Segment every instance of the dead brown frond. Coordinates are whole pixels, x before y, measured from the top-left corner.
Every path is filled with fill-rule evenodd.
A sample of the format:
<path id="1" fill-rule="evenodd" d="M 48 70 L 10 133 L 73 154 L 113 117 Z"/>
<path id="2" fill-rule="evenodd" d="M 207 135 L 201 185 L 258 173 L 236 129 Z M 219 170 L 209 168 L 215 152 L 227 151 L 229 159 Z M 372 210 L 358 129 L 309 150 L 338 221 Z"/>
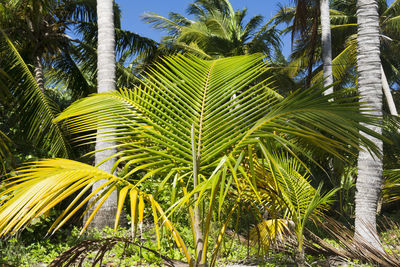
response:
<path id="1" fill-rule="evenodd" d="M 90 263 L 94 266 L 102 266 L 104 258 L 107 252 L 111 251 L 112 248 L 118 244 L 124 244 L 124 249 L 119 263 L 111 263 L 107 262 L 105 266 L 120 266 L 121 260 L 125 257 L 130 256 L 127 252 L 128 247 L 131 246 L 146 250 L 163 259 L 163 266 L 175 266 L 181 263 L 176 261 L 162 255 L 158 252 L 126 238 L 112 237 L 113 238 L 108 238 L 92 240 L 86 240 L 71 248 L 60 255 L 54 261 L 50 263 L 49 267 L 78 266 L 83 266 L 84 262 L 86 264 Z M 93 252 L 97 254 L 93 257 L 95 258 L 90 258 L 89 255 Z"/>
<path id="2" fill-rule="evenodd" d="M 381 241 L 378 242 L 383 245 L 380 247 L 373 246 L 362 237 L 354 235 L 353 229 L 350 229 L 341 223 L 331 218 L 327 217 L 321 227 L 337 241 L 341 249 L 336 251 L 331 249 L 331 252 L 335 253 L 338 256 L 349 259 L 357 259 L 369 263 L 377 264 L 381 266 L 400 266 L 400 251 L 393 247 L 387 246 Z M 317 244 L 321 247 L 320 243 Z"/>

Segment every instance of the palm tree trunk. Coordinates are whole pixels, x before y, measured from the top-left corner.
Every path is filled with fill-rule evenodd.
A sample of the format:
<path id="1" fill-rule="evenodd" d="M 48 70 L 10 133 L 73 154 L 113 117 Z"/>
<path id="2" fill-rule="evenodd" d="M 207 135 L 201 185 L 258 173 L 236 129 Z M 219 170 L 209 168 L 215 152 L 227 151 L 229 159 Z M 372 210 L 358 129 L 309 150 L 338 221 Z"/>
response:
<path id="1" fill-rule="evenodd" d="M 324 87 L 328 87 L 328 86 L 332 85 L 333 81 L 332 66 L 332 59 L 331 36 L 330 13 L 329 0 L 320 0 L 321 26 L 321 31 L 322 29 L 321 35 L 322 51 L 323 69 Z M 333 88 L 331 87 L 324 93 L 327 94 L 333 93 Z"/>
<path id="2" fill-rule="evenodd" d="M 115 33 L 113 7 L 113 0 L 97 0 L 98 32 L 98 93 L 102 93 L 106 92 L 115 91 L 115 70 L 116 66 L 115 59 Z M 97 213 L 89 227 L 101 229 L 107 226 L 112 227 L 114 223 L 117 207 L 117 193 L 115 190 L 104 203 Z M 102 164 L 98 167 L 107 172 L 111 172 L 111 171 L 116 159 L 110 159 L 103 163 L 104 160 L 116 153 L 116 149 L 108 149 L 95 153 L 95 164 L 97 165 Z M 97 131 L 96 150 L 101 150 L 115 145 L 115 141 L 103 141 L 108 138 L 109 140 L 110 136 L 104 136 L 104 133 L 113 129 L 100 129 Z M 95 183 L 92 190 L 105 182 L 104 181 L 100 181 Z"/>
<path id="3" fill-rule="evenodd" d="M 358 51 L 357 55 L 358 69 L 358 88 L 361 99 L 359 101 L 366 102 L 374 109 L 373 114 L 382 117 L 382 91 L 381 68 L 380 53 L 379 24 L 378 5 L 377 0 L 358 0 L 357 5 L 358 33 Z M 382 159 L 378 156 L 373 157 L 366 149 L 359 152 L 358 163 L 358 175 L 356 185 L 357 192 L 355 198 L 355 237 L 378 248 L 380 247 L 379 239 L 377 239 L 376 220 L 377 205 L 382 181 Z M 382 141 L 372 137 L 369 137 L 381 150 L 383 146 Z M 381 128 L 377 126 L 365 125 L 369 128 L 379 133 L 383 132 Z"/>
<path id="4" fill-rule="evenodd" d="M 306 266 L 305 261 L 305 252 L 303 247 L 299 246 L 296 251 L 295 254 L 295 263 L 297 267 L 302 267 Z"/>
<path id="5" fill-rule="evenodd" d="M 40 56 L 36 56 L 34 59 L 34 73 L 36 82 L 43 94 L 45 90 L 44 81 L 43 66 L 41 62 L 41 58 Z"/>
<path id="6" fill-rule="evenodd" d="M 389 109 L 391 115 L 396 116 L 398 116 L 398 113 L 393 99 L 389 85 L 384 71 L 381 65 L 382 79 L 382 83 L 383 91 L 385 95 Z"/>
<path id="7" fill-rule="evenodd" d="M 197 204 L 198 197 L 198 193 L 194 193 L 194 200 L 195 206 L 193 210 L 194 219 L 193 224 L 195 237 L 194 239 L 196 251 L 196 256 L 197 260 L 195 266 L 207 266 L 206 262 L 202 261 L 203 257 L 203 253 L 204 246 L 203 231 L 202 231 L 200 215 L 199 207 Z M 194 125 L 193 123 L 191 130 L 192 149 L 193 165 L 193 187 L 196 188 L 198 184 L 198 160 L 196 151 L 195 140 Z"/>

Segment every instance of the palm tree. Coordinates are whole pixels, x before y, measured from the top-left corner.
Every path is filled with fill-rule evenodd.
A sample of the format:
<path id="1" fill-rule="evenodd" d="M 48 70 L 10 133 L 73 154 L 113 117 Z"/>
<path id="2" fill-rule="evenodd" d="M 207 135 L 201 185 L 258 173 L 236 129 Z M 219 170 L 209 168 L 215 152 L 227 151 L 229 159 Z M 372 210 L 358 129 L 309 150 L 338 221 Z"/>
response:
<path id="1" fill-rule="evenodd" d="M 358 89 L 360 96 L 360 100 L 367 103 L 374 109 L 370 114 L 375 116 L 382 117 L 382 93 L 380 47 L 380 40 L 378 2 L 377 0 L 358 0 L 357 5 L 357 19 L 358 23 L 357 52 Z M 376 218 L 377 206 L 382 180 L 382 168 L 383 170 L 382 158 L 378 156 L 373 157 L 366 148 L 359 151 L 358 162 L 358 170 L 356 186 L 355 207 L 355 236 L 373 246 L 379 249 L 380 245 L 376 230 Z M 369 136 L 367 137 L 376 144 L 381 151 L 383 147 L 382 140 Z M 378 133 L 382 132 L 381 127 L 369 125 L 365 126 Z"/>
<path id="2" fill-rule="evenodd" d="M 1 32 L 0 53 L 2 57 L 2 63 L 0 75 L 0 92 L 5 93 L 0 95 L 0 100 L 5 106 L 18 111 L 17 113 L 19 122 L 21 124 L 22 132 L 26 138 L 36 145 L 48 150 L 48 155 L 57 156 L 68 157 L 69 153 L 69 146 L 62 128 L 58 124 L 53 122 L 56 116 L 60 111 L 56 103 L 45 94 L 40 86 L 37 82 L 33 73 L 29 70 L 29 66 L 25 63 L 17 49 L 4 33 L 5 32 Z"/>
<path id="3" fill-rule="evenodd" d="M 42 0 L 38 1 L 28 0 L 18 0 L 14 1 L 0 0 L 1 9 L 0 26 L 16 46 L 24 61 L 35 66 L 32 70 L 35 74 L 37 82 L 44 93 L 44 82 L 58 85 L 62 85 L 73 92 L 75 99 L 95 92 L 96 62 L 97 31 L 96 16 L 96 0 L 63 0 L 59 1 L 51 0 Z M 114 3 L 115 25 L 117 33 L 117 49 L 119 53 L 127 53 L 134 54 L 138 52 L 148 53 L 155 49 L 156 42 L 120 28 L 121 12 L 118 6 Z M 67 30 L 74 31 L 76 38 L 69 36 Z"/>
<path id="4" fill-rule="evenodd" d="M 113 7 L 114 1 L 112 0 L 103 1 L 97 0 L 97 20 L 98 30 L 97 63 L 97 92 L 100 93 L 114 92 L 116 90 L 115 77 L 116 66 L 115 53 L 115 37 L 114 16 Z M 114 137 L 105 135 L 106 132 L 115 131 L 115 129 L 110 128 L 108 129 L 97 129 L 95 164 L 102 170 L 111 174 L 116 158 L 108 159 L 111 157 L 118 151 L 114 148 L 117 142 L 113 141 L 109 141 Z M 117 208 L 117 192 L 112 192 L 104 203 L 94 219 L 91 226 L 97 228 L 101 229 L 107 226 L 112 227 Z M 93 185 L 92 191 L 96 191 L 105 181 L 101 180 Z"/>
<path id="5" fill-rule="evenodd" d="M 310 36 L 311 48 L 309 59 L 308 68 L 309 72 L 307 80 L 307 85 L 310 86 L 310 81 L 314 59 L 315 50 L 317 45 L 316 40 L 318 34 L 317 30 L 318 24 L 318 20 L 320 20 L 321 30 L 321 56 L 323 63 L 323 72 L 324 86 L 328 87 L 333 83 L 332 64 L 332 50 L 331 37 L 330 14 L 329 0 L 323 0 L 319 1 L 311 0 L 297 0 L 295 15 L 293 19 L 292 42 L 294 41 L 294 37 L 297 31 L 301 32 L 302 37 L 306 36 Z M 328 94 L 334 91 L 332 87 L 325 92 Z M 309 26 L 309 20 L 312 20 L 311 26 Z"/>
<path id="6" fill-rule="evenodd" d="M 323 64 L 323 68 L 324 86 L 327 87 L 332 85 L 334 80 L 333 81 L 332 64 L 332 51 L 331 32 L 330 15 L 330 11 L 329 0 L 320 0 L 321 34 L 322 54 Z M 333 87 L 329 87 L 331 88 L 325 92 L 329 93 L 333 92 Z"/>
<path id="7" fill-rule="evenodd" d="M 331 2 L 331 9 L 330 11 L 332 36 L 334 43 L 332 52 L 334 56 L 332 63 L 333 75 L 336 81 L 343 85 L 350 84 L 355 84 L 355 72 L 357 48 L 356 41 L 357 22 L 356 13 L 356 0 L 343 1 L 337 0 Z M 398 72 L 399 62 L 397 55 L 398 45 L 395 40 L 399 39 L 397 28 L 398 24 L 399 9 L 400 1 L 395 1 L 389 5 L 386 0 L 379 0 L 378 3 L 380 17 L 381 41 L 381 57 L 383 69 L 382 74 L 383 78 L 388 77 L 382 80 L 382 84 L 391 115 L 396 115 L 397 111 L 390 91 L 389 84 L 398 83 L 400 77 Z M 309 67 L 307 61 L 311 44 L 308 38 L 304 38 L 298 41 L 295 51 L 292 54 L 292 62 L 290 63 L 291 75 L 296 76 L 305 68 Z M 276 16 L 277 22 L 290 21 L 295 15 L 295 8 L 284 8 Z M 323 73 L 321 65 L 315 68 L 313 75 L 313 83 L 323 78 Z M 314 59 L 316 63 L 323 59 L 317 54 Z M 292 28 L 288 28 L 284 31 L 290 31 Z M 318 50 L 322 48 L 317 47 Z"/>
<path id="8" fill-rule="evenodd" d="M 153 24 L 155 28 L 168 31 L 169 35 L 163 38 L 163 43 L 171 45 L 178 48 L 182 51 L 190 52 L 205 58 L 215 58 L 256 53 L 261 51 L 271 59 L 275 50 L 279 50 L 280 42 L 276 28 L 269 22 L 262 26 L 263 16 L 259 15 L 250 18 L 248 24 L 243 24 L 247 13 L 246 9 L 235 11 L 232 6 L 229 0 L 218 1 L 214 0 L 197 0 L 188 7 L 188 14 L 195 16 L 194 20 L 189 19 L 178 13 L 170 13 L 170 17 L 166 18 L 154 13 L 147 13 L 143 16 L 145 21 Z"/>
<path id="9" fill-rule="evenodd" d="M 263 197 L 264 202 L 268 207 L 264 209 L 268 211 L 276 209 L 282 216 L 277 218 L 272 216 L 266 220 L 262 220 L 255 228 L 251 230 L 250 237 L 251 241 L 259 243 L 267 250 L 276 240 L 280 236 L 281 242 L 287 238 L 282 235 L 283 233 L 291 238 L 289 233 L 293 233 L 297 242 L 294 254 L 297 266 L 305 266 L 304 239 L 304 234 L 307 225 L 311 220 L 316 224 L 321 222 L 321 218 L 325 211 L 329 209 L 329 203 L 332 202 L 332 196 L 337 190 L 336 188 L 325 194 L 321 194 L 322 188 L 322 182 L 317 189 L 312 186 L 309 177 L 309 173 L 303 169 L 300 163 L 284 152 L 273 157 L 278 161 L 279 170 L 270 170 L 275 167 L 268 164 L 262 167 L 258 166 L 255 171 L 263 173 L 264 180 L 257 180 L 257 187 Z M 272 190 L 279 192 L 276 198 L 272 200 L 273 195 L 268 194 L 268 190 Z M 252 201 L 257 201 L 255 197 Z"/>
<path id="10" fill-rule="evenodd" d="M 97 60 L 97 50 L 93 47 L 97 46 L 97 24 L 90 21 L 96 20 L 95 0 L 75 1 L 57 1 L 49 0 L 41 1 L 19 0 L 14 2 L 6 1 L 1 1 L 0 27 L 14 39 L 10 41 L 6 35 L 1 47 L 2 59 L 2 77 L 0 87 L 3 92 L 10 92 L 8 98 L 2 97 L 1 101 L 7 102 L 11 100 L 20 105 L 19 112 L 23 120 L 22 127 L 28 134 L 28 139 L 33 140 L 44 148 L 50 148 L 50 156 L 58 156 L 67 157 L 71 155 L 62 130 L 60 126 L 52 122 L 55 116 L 60 110 L 56 103 L 49 97 L 46 84 L 53 86 L 60 86 L 73 92 L 74 98 L 78 98 L 94 92 Z M 115 22 L 116 30 L 118 34 L 117 49 L 120 53 L 128 53 L 133 54 L 137 52 L 149 51 L 155 48 L 156 42 L 133 33 L 120 29 L 120 11 L 114 3 L 113 8 L 116 12 Z M 124 70 L 123 66 L 119 65 L 119 78 L 125 81 L 124 76 L 135 76 Z M 66 28 L 75 30 L 80 39 L 73 39 L 67 35 Z M 31 68 L 25 62 L 35 66 Z"/>
<path id="11" fill-rule="evenodd" d="M 51 229 L 58 229 L 93 197 L 93 209 L 85 225 L 84 230 L 108 197 L 118 190 L 118 207 L 115 228 L 126 199 L 130 198 L 132 230 L 143 220 L 144 202 L 148 202 L 153 214 L 156 231 L 160 221 L 172 231 L 174 239 L 185 254 L 188 262 L 195 263 L 169 218 L 172 212 L 180 208 L 188 209 L 189 218 L 193 218 L 193 209 L 200 205 L 221 213 L 228 197 L 237 203 L 250 194 L 260 201 L 262 196 L 256 187 L 257 181 L 265 182 L 265 171 L 255 171 L 252 166 L 258 166 L 270 173 L 268 177 L 276 177 L 286 169 L 284 164 L 279 164 L 279 155 L 285 153 L 299 162 L 299 155 L 310 156 L 309 152 L 321 149 L 343 159 L 351 152 L 350 147 L 359 148 L 359 142 L 375 151 L 374 144 L 358 132 L 374 133 L 358 122 L 371 123 L 375 119 L 360 114 L 360 104 L 329 100 L 333 95 L 323 96 L 320 90 L 311 89 L 295 93 L 285 99 L 269 87 L 271 83 L 270 78 L 260 82 L 256 81 L 268 68 L 259 54 L 251 55 L 207 61 L 191 56 L 179 56 L 163 58 L 163 63 L 158 63 L 136 88 L 94 95 L 77 102 L 64 111 L 56 121 L 65 120 L 72 134 L 84 134 L 80 139 L 85 142 L 93 140 L 93 131 L 100 129 L 109 129 L 101 134 L 117 142 L 118 152 L 111 156 L 118 159 L 112 169 L 124 164 L 124 176 L 119 177 L 85 164 L 60 159 L 44 160 L 33 164 L 36 168 L 26 167 L 18 177 L 6 186 L 7 190 L 0 194 L 0 235 L 16 231 L 73 193 L 80 192 Z M 207 262 L 207 248 L 212 212 L 206 212 L 204 219 L 202 254 L 193 257 L 201 264 Z M 163 211 L 157 201 L 157 196 L 161 191 L 172 201 L 168 213 Z M 151 179 L 155 194 L 144 193 L 141 189 Z M 102 180 L 101 186 L 87 196 L 85 195 L 94 183 Z M 226 221 L 231 218 L 236 204 L 225 214 L 221 214 Z M 225 221 L 215 248 L 217 252 L 226 226 Z M 277 190 L 269 191 L 271 198 L 276 198 Z M 240 97 L 231 98 L 240 91 Z M 277 181 L 269 184 L 275 188 Z M 301 229 L 304 222 L 299 221 Z M 198 186 L 194 186 L 197 177 Z M 197 243 L 197 236 L 192 239 Z"/>
<path id="12" fill-rule="evenodd" d="M 71 38 L 67 35 L 66 31 L 73 23 L 77 22 L 79 17 L 91 19 L 95 16 L 92 0 L 80 1 L 65 1 L 43 0 L 38 1 L 28 0 L 20 0 L 12 1 L 2 0 L 0 3 L 2 13 L 0 17 L 0 26 L 9 37 L 13 43 L 18 44 L 17 49 L 27 63 L 32 64 L 36 82 L 43 92 L 45 92 L 45 76 L 44 71 L 46 66 L 57 64 L 57 61 L 62 60 L 67 61 L 71 69 L 77 68 L 75 63 L 71 55 Z M 86 89 L 83 84 L 76 83 L 75 87 L 77 91 Z M 77 79 L 81 76 L 77 75 L 72 79 Z"/>

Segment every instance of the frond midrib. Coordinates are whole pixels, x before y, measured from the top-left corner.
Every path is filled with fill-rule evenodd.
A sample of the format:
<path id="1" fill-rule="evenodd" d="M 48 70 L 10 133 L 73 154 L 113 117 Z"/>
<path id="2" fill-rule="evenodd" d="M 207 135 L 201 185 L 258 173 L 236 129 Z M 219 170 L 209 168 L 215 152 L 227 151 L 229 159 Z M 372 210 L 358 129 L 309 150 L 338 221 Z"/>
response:
<path id="1" fill-rule="evenodd" d="M 198 132 L 199 130 L 198 140 L 197 159 L 199 160 L 201 156 L 201 148 L 203 129 L 203 125 L 205 117 L 205 108 L 207 95 L 210 85 L 211 74 L 217 61 L 215 61 L 217 60 L 213 61 L 210 67 L 206 78 L 204 87 L 203 96 L 201 107 L 201 110 L 199 118 L 199 127 Z"/>

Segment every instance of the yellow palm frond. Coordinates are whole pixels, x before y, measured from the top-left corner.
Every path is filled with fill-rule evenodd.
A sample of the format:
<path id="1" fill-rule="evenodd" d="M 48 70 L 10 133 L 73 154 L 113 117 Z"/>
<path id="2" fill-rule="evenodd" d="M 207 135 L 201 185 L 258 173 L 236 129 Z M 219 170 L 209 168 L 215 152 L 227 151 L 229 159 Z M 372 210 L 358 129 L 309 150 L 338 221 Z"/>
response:
<path id="1" fill-rule="evenodd" d="M 87 205 L 90 199 L 94 199 L 91 205 L 95 207 L 84 227 L 82 233 L 86 228 L 100 207 L 112 191 L 119 189 L 118 200 L 118 211 L 115 219 L 117 225 L 125 199 L 129 196 L 131 203 L 131 222 L 132 228 L 143 220 L 143 215 L 146 201 L 152 209 L 155 222 L 159 221 L 170 230 L 175 240 L 186 256 L 190 259 L 189 253 L 179 234 L 168 219 L 159 205 L 152 196 L 141 191 L 134 185 L 124 180 L 92 166 L 82 163 L 65 159 L 47 159 L 32 163 L 18 170 L 18 175 L 7 180 L 4 191 L 0 192 L 0 236 L 15 233 L 29 224 L 32 220 L 45 214 L 52 208 L 70 196 L 75 196 L 69 205 L 53 224 L 49 230 L 54 232 L 67 222 L 72 216 L 79 214 L 79 210 Z M 105 181 L 102 185 L 94 191 L 86 195 L 91 189 L 93 184 L 99 181 Z M 139 214 L 138 222 L 135 214 Z M 159 229 L 157 228 L 157 235 L 159 238 Z M 85 212 L 90 211 L 88 206 Z"/>

